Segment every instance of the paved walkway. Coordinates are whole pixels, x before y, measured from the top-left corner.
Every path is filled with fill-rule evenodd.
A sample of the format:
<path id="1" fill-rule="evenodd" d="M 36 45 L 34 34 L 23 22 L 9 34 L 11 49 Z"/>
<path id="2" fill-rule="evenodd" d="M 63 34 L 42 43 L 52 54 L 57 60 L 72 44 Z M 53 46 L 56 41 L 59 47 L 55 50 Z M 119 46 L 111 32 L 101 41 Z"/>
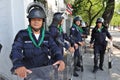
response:
<path id="1" fill-rule="evenodd" d="M 113 62 L 113 66 L 112 70 L 109 70 L 108 67 L 108 57 L 107 52 L 105 56 L 104 67 L 104 71 L 100 71 L 100 69 L 96 74 L 92 73 L 93 67 L 93 54 L 91 53 L 88 53 L 84 54 L 84 60 L 83 58 L 84 62 L 84 72 L 82 73 L 83 72 L 78 72 L 80 75 L 78 78 L 74 77 L 73 80 L 120 80 L 120 66 L 119 68 L 120 64 L 120 50 L 119 50 L 115 48 L 114 49 Z M 90 51 L 92 52 L 92 50 Z"/>
<path id="2" fill-rule="evenodd" d="M 92 73 L 93 67 L 93 49 L 87 48 L 87 53 L 84 54 L 84 59 L 83 57 L 84 65 L 84 72 L 78 72 L 80 76 L 78 77 L 74 77 L 73 80 L 120 80 L 120 50 L 114 47 L 113 50 L 113 57 L 112 55 L 113 61 L 113 66 L 111 70 L 108 69 L 108 56 L 107 51 L 105 55 L 104 67 L 104 71 L 100 71 L 100 69 L 96 74 Z M 118 45 L 119 42 L 120 44 L 120 32 L 116 31 L 118 32 L 114 31 L 110 31 L 113 37 L 113 41 L 117 43 L 114 43 L 114 45 Z M 88 43 L 89 41 L 90 37 L 89 39 L 88 37 Z"/>
<path id="3" fill-rule="evenodd" d="M 114 46 L 119 49 L 120 49 L 120 31 L 114 30 L 115 31 L 111 31 L 112 37 L 113 35 Z"/>

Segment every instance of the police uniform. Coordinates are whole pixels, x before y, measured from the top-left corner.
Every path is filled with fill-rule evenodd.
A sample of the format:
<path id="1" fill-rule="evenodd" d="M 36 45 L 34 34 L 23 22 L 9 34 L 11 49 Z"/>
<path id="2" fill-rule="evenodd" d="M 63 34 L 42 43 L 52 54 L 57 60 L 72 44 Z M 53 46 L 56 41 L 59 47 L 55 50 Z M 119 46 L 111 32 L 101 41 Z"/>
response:
<path id="1" fill-rule="evenodd" d="M 98 30 L 97 25 L 92 31 L 90 44 L 94 43 L 94 68 L 93 72 L 95 72 L 97 70 L 98 66 L 98 61 L 100 55 L 100 62 L 99 67 L 102 71 L 103 70 L 102 67 L 103 67 L 104 57 L 105 52 L 107 44 L 106 38 L 107 36 L 110 40 L 111 38 L 111 36 L 106 27 L 102 25 L 103 26 L 99 29 Z M 102 21 L 98 21 L 102 18 L 99 19 L 98 17 L 96 24 L 97 23 L 101 22 L 102 24 Z"/>
<path id="2" fill-rule="evenodd" d="M 81 27 L 81 30 L 79 29 L 80 27 L 75 24 L 76 21 L 81 21 L 80 17 L 75 17 L 73 21 L 73 24 L 71 28 L 70 29 L 70 33 L 71 39 L 73 39 L 75 44 L 76 43 L 79 44 L 77 43 L 84 41 L 82 40 L 82 36 L 81 36 L 83 31 Z M 74 54 L 74 76 L 78 76 L 78 75 L 75 71 L 78 70 L 77 66 L 80 66 L 80 55 L 79 48 L 75 50 Z"/>
<path id="3" fill-rule="evenodd" d="M 77 28 L 73 25 L 72 26 L 70 30 L 70 34 L 71 38 L 75 41 L 73 42 L 78 44 L 78 42 L 82 42 L 83 41 L 82 38 L 81 34 Z M 74 56 L 78 56 L 79 54 L 79 50 L 78 48 L 75 52 Z"/>
<path id="4" fill-rule="evenodd" d="M 64 19 L 64 17 L 62 17 L 62 15 L 63 13 L 58 12 L 54 14 L 52 23 L 51 24 L 49 28 L 49 30 L 50 34 L 55 41 L 57 45 L 58 45 L 62 52 L 63 55 L 63 47 L 64 47 L 68 50 L 70 46 L 74 46 L 74 43 L 67 34 L 63 32 L 62 26 L 58 24 L 63 20 L 61 19 Z M 65 40 L 71 43 L 71 45 L 70 45 L 67 43 L 63 41 Z"/>
<path id="5" fill-rule="evenodd" d="M 33 68 L 44 66 L 46 66 L 53 63 L 50 62 L 53 57 L 55 61 L 62 60 L 63 60 L 63 55 L 62 57 L 61 52 L 60 50 L 52 38 L 49 33 L 44 30 L 44 22 L 43 25 L 40 32 L 41 32 L 39 36 L 38 41 L 35 36 L 35 35 L 32 31 L 30 24 L 27 29 L 23 30 L 20 30 L 17 34 L 15 38 L 14 42 L 12 46 L 12 50 L 10 56 L 11 61 L 12 59 L 13 66 L 12 71 L 13 71 L 19 67 L 24 66 L 28 69 Z M 28 14 L 27 18 L 28 18 L 30 22 L 30 19 L 35 18 L 40 18 L 44 20 L 42 21 L 45 21 L 46 15 L 45 16 L 45 11 L 39 3 L 36 3 L 34 4 L 29 7 L 28 8 Z"/>
<path id="6" fill-rule="evenodd" d="M 51 63 L 48 62 L 50 61 L 49 56 L 54 57 L 55 57 L 56 61 L 58 60 L 62 60 L 63 59 L 61 53 L 60 49 L 57 46 L 53 40 L 50 36 L 49 33 L 45 33 L 45 37 L 40 47 L 38 48 L 33 44 L 28 34 L 28 31 L 26 30 L 22 30 L 17 33 L 19 34 L 17 34 L 13 44 L 11 53 L 10 57 L 13 63 L 13 69 L 15 69 L 21 66 L 24 66 L 29 69 L 29 68 L 33 68 L 37 67 L 46 66 Z M 33 33 L 32 36 L 33 34 L 33 37 L 38 44 L 38 40 L 35 37 Z M 41 37 L 42 36 L 39 36 L 39 40 Z M 50 50 L 51 52 L 53 54 L 50 54 Z"/>

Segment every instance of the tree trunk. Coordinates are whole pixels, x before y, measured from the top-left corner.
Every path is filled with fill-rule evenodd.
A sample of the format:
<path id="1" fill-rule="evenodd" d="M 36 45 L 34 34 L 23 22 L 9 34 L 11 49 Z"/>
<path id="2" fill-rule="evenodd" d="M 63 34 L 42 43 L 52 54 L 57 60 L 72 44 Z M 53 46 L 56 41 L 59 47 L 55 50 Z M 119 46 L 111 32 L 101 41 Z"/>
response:
<path id="1" fill-rule="evenodd" d="M 114 13 L 115 4 L 115 0 L 108 0 L 106 4 L 106 7 L 104 12 L 102 16 L 103 17 L 105 21 L 104 23 L 107 27 L 109 25 Z"/>

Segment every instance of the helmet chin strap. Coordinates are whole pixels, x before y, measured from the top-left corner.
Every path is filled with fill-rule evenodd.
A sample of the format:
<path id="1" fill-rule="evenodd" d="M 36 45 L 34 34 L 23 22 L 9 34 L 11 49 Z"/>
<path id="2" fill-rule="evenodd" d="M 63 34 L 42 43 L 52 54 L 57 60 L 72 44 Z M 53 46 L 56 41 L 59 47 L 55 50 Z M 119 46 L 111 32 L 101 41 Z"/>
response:
<path id="1" fill-rule="evenodd" d="M 35 32 L 40 32 L 40 29 L 42 28 L 37 29 L 32 27 L 32 30 Z"/>

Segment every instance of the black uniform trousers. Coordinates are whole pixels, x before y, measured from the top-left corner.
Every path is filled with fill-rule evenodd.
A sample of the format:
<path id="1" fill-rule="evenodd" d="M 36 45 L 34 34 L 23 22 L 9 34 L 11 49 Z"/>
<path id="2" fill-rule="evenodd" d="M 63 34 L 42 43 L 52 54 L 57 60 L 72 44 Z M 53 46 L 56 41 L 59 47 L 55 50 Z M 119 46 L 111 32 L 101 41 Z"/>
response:
<path id="1" fill-rule="evenodd" d="M 106 48 L 106 46 L 104 45 L 94 45 L 94 67 L 97 67 L 98 65 L 98 61 L 100 58 L 99 67 L 103 67 L 104 57 L 105 52 Z"/>

